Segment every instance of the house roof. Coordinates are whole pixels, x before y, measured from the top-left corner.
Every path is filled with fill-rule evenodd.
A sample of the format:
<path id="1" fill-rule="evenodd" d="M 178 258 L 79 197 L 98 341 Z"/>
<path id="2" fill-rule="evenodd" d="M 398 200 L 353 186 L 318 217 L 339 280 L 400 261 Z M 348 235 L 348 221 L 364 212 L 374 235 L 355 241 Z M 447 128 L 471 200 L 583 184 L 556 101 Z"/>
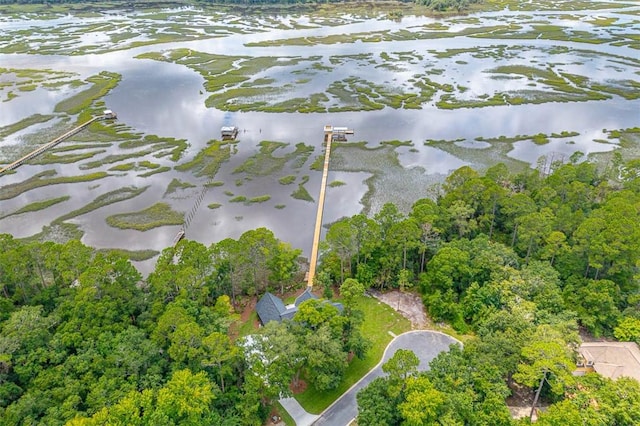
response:
<path id="1" fill-rule="evenodd" d="M 316 297 L 311 291 L 311 287 L 307 287 L 303 293 L 297 297 L 294 303 L 295 306 L 297 307 L 303 302 L 310 299 L 317 299 L 317 295 Z"/>
<path id="2" fill-rule="evenodd" d="M 583 342 L 579 349 L 580 354 L 588 361 L 591 361 L 596 372 L 606 377 L 614 379 L 622 376 L 631 377 L 640 380 L 640 350 L 637 344 L 630 342 Z"/>
<path id="3" fill-rule="evenodd" d="M 300 304 L 307 300 L 314 299 L 318 299 L 318 297 L 312 293 L 310 288 L 307 288 L 302 294 L 298 296 L 292 305 L 285 306 L 281 299 L 269 292 L 266 292 L 258 302 L 255 308 L 262 324 L 266 324 L 270 321 L 281 321 L 285 319 L 292 319 L 297 311 Z M 334 303 L 341 313 L 343 309 L 342 305 L 338 303 Z"/>
<path id="4" fill-rule="evenodd" d="M 270 321 L 281 321 L 281 314 L 287 310 L 281 299 L 270 293 L 266 292 L 256 305 L 256 311 L 262 324 L 266 324 Z"/>

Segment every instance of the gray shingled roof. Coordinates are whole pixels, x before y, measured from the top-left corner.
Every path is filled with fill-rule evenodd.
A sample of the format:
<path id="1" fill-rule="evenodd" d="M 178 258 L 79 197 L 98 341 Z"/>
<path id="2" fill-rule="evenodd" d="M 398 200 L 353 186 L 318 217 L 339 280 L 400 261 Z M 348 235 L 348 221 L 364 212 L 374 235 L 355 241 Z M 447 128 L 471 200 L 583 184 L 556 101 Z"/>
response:
<path id="1" fill-rule="evenodd" d="M 317 297 L 311 292 L 311 288 L 307 287 L 303 293 L 299 296 L 296 299 L 294 303 L 297 308 L 302 302 L 303 302 L 310 299 L 317 299 Z"/>
<path id="2" fill-rule="evenodd" d="M 256 305 L 256 311 L 262 324 L 266 324 L 270 321 L 281 321 L 281 315 L 287 310 L 281 299 L 270 293 L 266 292 Z"/>
<path id="3" fill-rule="evenodd" d="M 284 319 L 292 319 L 298 309 L 298 306 L 303 302 L 310 299 L 319 299 L 312 293 L 310 288 L 307 288 L 301 295 L 297 297 L 293 305 L 289 306 L 290 307 L 285 306 L 281 299 L 269 292 L 266 292 L 256 305 L 256 311 L 263 325 L 267 324 L 270 321 L 281 321 Z M 342 305 L 338 304 L 333 305 L 339 305 L 338 309 L 342 312 Z"/>

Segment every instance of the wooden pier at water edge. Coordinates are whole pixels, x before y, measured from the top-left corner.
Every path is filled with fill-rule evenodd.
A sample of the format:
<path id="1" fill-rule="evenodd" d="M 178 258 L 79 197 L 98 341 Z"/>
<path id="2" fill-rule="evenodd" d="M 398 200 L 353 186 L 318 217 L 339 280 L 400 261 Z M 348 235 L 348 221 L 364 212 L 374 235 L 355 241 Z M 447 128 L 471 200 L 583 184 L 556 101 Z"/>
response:
<path id="1" fill-rule="evenodd" d="M 7 172 L 15 169 L 27 161 L 39 155 L 49 149 L 57 145 L 66 139 L 72 136 L 85 128 L 95 121 L 103 119 L 117 119 L 117 114 L 110 110 L 105 110 L 102 115 L 96 116 L 65 133 L 52 141 L 40 147 L 19 159 L 1 168 L 0 169 L 0 177 Z"/>

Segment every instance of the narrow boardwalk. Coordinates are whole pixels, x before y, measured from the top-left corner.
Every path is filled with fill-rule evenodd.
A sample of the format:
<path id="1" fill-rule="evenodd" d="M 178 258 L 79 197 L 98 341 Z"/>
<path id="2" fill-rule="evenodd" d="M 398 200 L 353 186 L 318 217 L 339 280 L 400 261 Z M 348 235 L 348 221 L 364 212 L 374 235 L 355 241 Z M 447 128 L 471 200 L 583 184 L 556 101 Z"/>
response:
<path id="1" fill-rule="evenodd" d="M 326 186 L 330 159 L 331 143 L 333 138 L 333 134 L 331 130 L 328 130 L 331 126 L 325 126 L 325 141 L 326 145 L 323 172 L 319 196 L 315 227 L 314 231 L 307 283 L 308 288 L 313 286 L 313 285 L 316 268 L 319 242 L 322 225 L 322 219 L 324 206 Z"/>
<path id="2" fill-rule="evenodd" d="M 0 169 L 0 177 L 5 173 L 18 167 L 27 161 L 37 156 L 43 152 L 53 147 L 69 137 L 77 133 L 95 121 L 106 118 L 115 118 L 115 115 L 112 117 L 108 115 L 101 115 L 92 118 L 62 135 L 50 142 L 42 146 L 19 159 L 8 165 Z"/>

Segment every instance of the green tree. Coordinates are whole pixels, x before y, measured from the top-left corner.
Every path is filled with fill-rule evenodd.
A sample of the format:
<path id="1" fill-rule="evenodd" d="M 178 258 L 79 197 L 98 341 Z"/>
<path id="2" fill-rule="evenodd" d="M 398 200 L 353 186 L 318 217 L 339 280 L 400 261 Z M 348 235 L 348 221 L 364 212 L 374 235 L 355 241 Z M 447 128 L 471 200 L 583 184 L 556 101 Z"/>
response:
<path id="1" fill-rule="evenodd" d="M 352 278 L 347 278 L 340 287 L 340 294 L 342 298 L 346 316 L 349 316 L 353 310 L 356 302 L 358 298 L 363 296 L 365 289 L 363 285 L 356 280 Z"/>
<path id="2" fill-rule="evenodd" d="M 640 319 L 632 317 L 623 317 L 618 323 L 614 330 L 614 334 L 616 338 L 620 341 L 631 341 L 640 342 Z"/>
<path id="3" fill-rule="evenodd" d="M 328 324 L 324 324 L 315 331 L 306 335 L 305 342 L 305 347 L 302 349 L 306 358 L 306 364 L 307 374 L 312 385 L 320 391 L 324 391 L 334 389 L 340 384 L 347 366 L 347 353 L 345 352 L 341 343 L 334 335 Z"/>
<path id="4" fill-rule="evenodd" d="M 446 396 L 435 388 L 427 376 L 418 376 L 407 378 L 404 399 L 398 406 L 398 411 L 404 420 L 404 424 L 408 426 L 423 426 L 437 424 L 440 417 L 443 406 Z"/>
<path id="5" fill-rule="evenodd" d="M 392 396 L 388 393 L 389 385 L 388 380 L 384 378 L 378 377 L 372 381 L 369 385 L 359 391 L 356 396 L 358 407 L 358 412 L 357 423 L 361 426 L 385 426 L 400 425 L 399 413 L 397 409 L 397 405 L 399 401 L 399 396 Z"/>
<path id="6" fill-rule="evenodd" d="M 513 375 L 514 381 L 530 387 L 538 386 L 533 403 L 530 417 L 532 416 L 538 401 L 543 385 L 547 383 L 552 394 L 559 396 L 563 394 L 567 386 L 573 383 L 572 371 L 575 367 L 574 352 L 562 335 L 549 325 L 542 325 L 537 328 L 532 337 L 532 341 L 523 347 L 522 352 L 523 362 L 518 365 L 517 372 Z"/>
<path id="7" fill-rule="evenodd" d="M 391 381 L 400 382 L 406 382 L 408 378 L 416 373 L 419 365 L 419 359 L 413 351 L 405 349 L 398 349 L 390 359 L 382 365 L 382 371 L 388 374 Z"/>

